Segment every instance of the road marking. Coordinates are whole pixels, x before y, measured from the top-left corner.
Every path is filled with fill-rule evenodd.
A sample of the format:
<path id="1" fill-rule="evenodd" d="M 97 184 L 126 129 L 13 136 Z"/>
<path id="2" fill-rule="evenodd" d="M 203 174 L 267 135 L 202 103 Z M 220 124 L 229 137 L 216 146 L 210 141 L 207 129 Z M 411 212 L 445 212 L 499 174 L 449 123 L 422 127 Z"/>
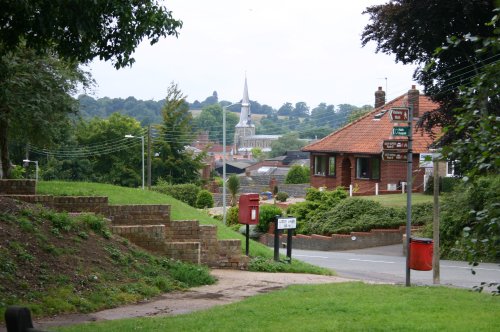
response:
<path id="1" fill-rule="evenodd" d="M 315 258 L 320 258 L 327 259 L 330 257 L 324 256 L 319 256 L 303 255 L 294 255 L 292 256 L 299 257 Z"/>
<path id="2" fill-rule="evenodd" d="M 369 262 L 376 263 L 381 263 L 394 264 L 395 262 L 386 261 L 372 260 L 356 259 L 348 259 L 351 261 Z"/>
<path id="3" fill-rule="evenodd" d="M 453 266 L 441 265 L 441 267 L 451 268 L 466 269 L 480 270 L 489 271 L 500 271 L 500 269 L 491 269 L 485 268 L 473 267 L 469 267 Z"/>

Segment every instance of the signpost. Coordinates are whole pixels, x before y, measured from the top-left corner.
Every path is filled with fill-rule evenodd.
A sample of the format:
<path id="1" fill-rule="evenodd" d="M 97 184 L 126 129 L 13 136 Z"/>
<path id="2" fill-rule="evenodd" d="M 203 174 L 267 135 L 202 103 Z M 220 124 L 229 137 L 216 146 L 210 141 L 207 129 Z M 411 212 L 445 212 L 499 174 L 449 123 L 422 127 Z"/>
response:
<path id="1" fill-rule="evenodd" d="M 419 156 L 419 167 L 428 168 L 433 168 L 433 154 L 431 153 L 421 153 Z"/>
<path id="2" fill-rule="evenodd" d="M 396 126 L 392 128 L 392 135 L 395 136 L 410 136 L 410 127 L 408 126 Z"/>
<path id="3" fill-rule="evenodd" d="M 401 108 L 396 107 L 391 109 L 390 116 L 391 122 L 403 122 L 407 123 L 409 120 L 409 111 L 407 107 Z"/>
<path id="4" fill-rule="evenodd" d="M 408 141 L 406 140 L 384 140 L 383 143 L 383 149 L 386 150 L 404 150 L 408 149 Z"/>
<path id="5" fill-rule="evenodd" d="M 285 218 L 281 218 L 278 216 L 276 216 L 275 240 L 274 246 L 275 250 L 274 255 L 275 261 L 279 261 L 279 231 L 287 229 L 287 256 L 289 263 L 291 263 L 292 243 L 293 231 L 296 227 L 296 218 L 292 217 Z"/>
<path id="6" fill-rule="evenodd" d="M 392 108 L 390 114 L 391 123 L 407 123 L 409 126 L 394 126 L 392 129 L 392 136 L 403 136 L 409 138 L 406 140 L 385 140 L 383 143 L 383 148 L 382 159 L 385 161 L 398 161 L 407 162 L 407 184 L 408 188 L 407 193 L 407 204 L 406 237 L 406 286 L 410 286 L 410 260 L 411 224 L 412 174 L 413 153 L 412 150 L 412 131 L 413 113 L 412 106 L 408 107 L 400 107 Z"/>
<path id="7" fill-rule="evenodd" d="M 387 161 L 400 161 L 405 162 L 408 160 L 407 153 L 408 152 L 393 152 L 383 151 L 382 158 L 382 160 Z"/>

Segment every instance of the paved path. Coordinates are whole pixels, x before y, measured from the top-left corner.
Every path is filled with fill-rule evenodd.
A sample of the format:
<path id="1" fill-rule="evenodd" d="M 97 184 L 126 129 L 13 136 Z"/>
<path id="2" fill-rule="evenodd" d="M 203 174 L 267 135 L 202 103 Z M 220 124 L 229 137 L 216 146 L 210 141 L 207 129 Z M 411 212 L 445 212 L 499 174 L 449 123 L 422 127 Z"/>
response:
<path id="1" fill-rule="evenodd" d="M 62 315 L 35 321 L 35 327 L 48 329 L 54 326 L 70 325 L 87 322 L 149 316 L 165 316 L 182 314 L 239 301 L 251 296 L 283 288 L 292 284 L 311 284 L 345 282 L 353 280 L 338 277 L 307 274 L 277 273 L 254 272 L 231 270 L 212 270 L 212 274 L 219 280 L 216 284 L 192 288 L 187 291 L 167 293 L 160 296 L 149 302 L 125 306 L 89 314 Z M 4 331 L 0 326 L 0 331 Z"/>

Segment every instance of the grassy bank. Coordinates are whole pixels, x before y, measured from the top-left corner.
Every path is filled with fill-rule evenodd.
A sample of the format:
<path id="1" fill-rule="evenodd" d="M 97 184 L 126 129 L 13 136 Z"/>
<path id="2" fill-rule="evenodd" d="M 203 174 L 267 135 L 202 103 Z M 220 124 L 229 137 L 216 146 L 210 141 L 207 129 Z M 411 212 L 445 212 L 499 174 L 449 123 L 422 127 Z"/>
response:
<path id="1" fill-rule="evenodd" d="M 114 331 L 121 332 L 141 330 L 148 331 L 347 331 L 495 331 L 500 325 L 500 298 L 485 294 L 441 287 L 407 287 L 384 285 L 368 285 L 360 283 L 344 283 L 319 285 L 295 286 L 279 291 L 249 298 L 241 302 L 190 314 L 171 317 L 131 319 L 88 324 L 60 329 L 60 331 L 76 332 L 91 331 Z"/>
<path id="2" fill-rule="evenodd" d="M 382 205 L 388 207 L 402 207 L 406 206 L 407 202 L 407 194 L 390 194 L 388 195 L 384 195 L 362 196 L 355 196 L 364 199 L 372 200 L 378 202 Z M 433 195 L 426 195 L 419 193 L 413 193 L 412 196 L 412 205 L 414 204 L 429 203 L 433 203 Z"/>
<path id="3" fill-rule="evenodd" d="M 78 182 L 51 181 L 46 182 L 41 181 L 37 187 L 37 194 L 88 196 L 107 196 L 110 204 L 167 204 L 171 205 L 171 216 L 172 220 L 198 220 L 202 224 L 208 224 L 217 225 L 218 239 L 240 239 L 242 244 L 242 250 L 244 250 L 245 237 L 227 227 L 221 222 L 209 216 L 205 211 L 194 208 L 167 195 L 152 191 L 133 188 L 121 187 L 107 184 Z M 332 271 L 305 263 L 299 260 L 294 259 L 291 264 L 276 264 L 259 260 L 254 261 L 256 269 L 263 271 L 275 271 L 320 274 L 332 274 Z M 273 256 L 273 252 L 267 247 L 255 241 L 251 241 L 249 253 L 251 257 L 262 257 L 267 260 L 271 260 Z"/>

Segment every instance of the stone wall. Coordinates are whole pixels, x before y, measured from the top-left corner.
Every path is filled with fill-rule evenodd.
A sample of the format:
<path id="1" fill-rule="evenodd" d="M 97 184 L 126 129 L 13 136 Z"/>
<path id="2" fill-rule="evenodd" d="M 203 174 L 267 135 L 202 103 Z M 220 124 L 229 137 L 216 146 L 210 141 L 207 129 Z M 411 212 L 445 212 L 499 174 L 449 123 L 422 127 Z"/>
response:
<path id="1" fill-rule="evenodd" d="M 292 248 L 298 249 L 328 251 L 357 249 L 361 249 L 371 247 L 398 244 L 402 243 L 402 236 L 404 232 L 404 228 L 396 229 L 376 229 L 369 232 L 353 232 L 349 234 L 335 234 L 331 236 L 314 235 L 297 235 L 292 237 Z M 265 234 L 260 237 L 260 242 L 268 246 L 274 246 L 274 234 Z M 280 234 L 280 247 L 286 246 L 287 238 L 287 234 Z"/>
<path id="2" fill-rule="evenodd" d="M 20 179 L 0 179 L 0 195 L 34 195 L 36 192 L 36 180 Z"/>

